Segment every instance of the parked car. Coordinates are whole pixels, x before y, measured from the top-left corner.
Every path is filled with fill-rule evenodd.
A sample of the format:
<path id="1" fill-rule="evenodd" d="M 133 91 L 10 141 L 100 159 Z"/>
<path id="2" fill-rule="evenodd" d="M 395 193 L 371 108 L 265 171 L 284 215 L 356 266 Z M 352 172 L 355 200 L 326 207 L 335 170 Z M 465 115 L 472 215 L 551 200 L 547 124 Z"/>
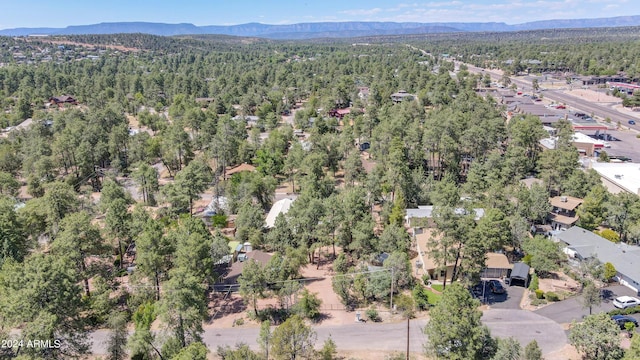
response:
<path id="1" fill-rule="evenodd" d="M 614 315 L 610 318 L 618 324 L 621 330 L 625 330 L 625 324 L 629 322 L 633 323 L 637 329 L 638 325 L 638 324 L 637 320 L 629 316 L 621 315 Z"/>
<path id="2" fill-rule="evenodd" d="M 635 120 L 628 120 L 628 124 L 631 125 L 636 125 L 636 124 Z"/>
<path id="3" fill-rule="evenodd" d="M 613 300 L 613 305 L 617 308 L 625 309 L 626 308 L 635 306 L 640 305 L 640 300 L 634 297 L 626 296 L 622 296 L 617 298 Z"/>
<path id="4" fill-rule="evenodd" d="M 503 294 L 505 293 L 505 289 L 502 285 L 500 281 L 496 280 L 489 280 L 489 287 L 493 294 Z"/>

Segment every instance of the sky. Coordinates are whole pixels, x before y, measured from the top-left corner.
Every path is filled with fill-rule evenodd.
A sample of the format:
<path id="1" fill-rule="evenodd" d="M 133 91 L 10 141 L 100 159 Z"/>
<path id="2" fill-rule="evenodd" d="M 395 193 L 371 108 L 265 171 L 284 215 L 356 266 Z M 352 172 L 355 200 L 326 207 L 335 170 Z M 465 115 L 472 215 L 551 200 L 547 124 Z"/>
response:
<path id="1" fill-rule="evenodd" d="M 266 24 L 287 24 L 311 22 L 368 21 L 419 22 L 502 22 L 513 24 L 539 20 L 595 18 L 634 15 L 640 15 L 640 0 L 452 0 L 413 1 L 375 0 L 182 0 L 67 0 L 63 1 L 37 0 L 16 1 L 12 0 L 0 0 L 0 29 L 23 27 L 64 27 L 70 25 L 84 25 L 105 22 L 121 22 L 134 21 L 176 23 L 191 23 L 195 25 L 231 25 L 255 22 Z"/>

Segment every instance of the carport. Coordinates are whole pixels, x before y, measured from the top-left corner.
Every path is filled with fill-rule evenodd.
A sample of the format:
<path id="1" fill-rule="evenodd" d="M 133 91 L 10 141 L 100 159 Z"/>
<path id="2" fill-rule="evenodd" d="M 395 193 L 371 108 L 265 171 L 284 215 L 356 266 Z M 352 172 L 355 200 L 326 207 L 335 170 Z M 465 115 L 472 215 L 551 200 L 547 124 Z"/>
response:
<path id="1" fill-rule="evenodd" d="M 519 262 L 514 264 L 514 265 L 509 278 L 509 285 L 513 285 L 513 281 L 523 281 L 524 287 L 528 287 L 529 276 L 530 266 L 522 262 Z"/>

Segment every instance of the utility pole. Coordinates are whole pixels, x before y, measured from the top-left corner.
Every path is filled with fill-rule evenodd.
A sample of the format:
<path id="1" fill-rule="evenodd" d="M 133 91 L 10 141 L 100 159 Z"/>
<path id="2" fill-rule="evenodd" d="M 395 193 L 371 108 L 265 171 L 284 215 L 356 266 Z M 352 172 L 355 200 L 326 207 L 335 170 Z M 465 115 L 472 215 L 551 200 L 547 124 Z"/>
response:
<path id="1" fill-rule="evenodd" d="M 391 284 L 390 303 L 390 308 L 392 314 L 393 312 L 393 302 L 394 284 L 394 269 L 395 268 L 391 267 Z"/>
<path id="2" fill-rule="evenodd" d="M 410 339 L 410 316 L 407 315 L 407 339 L 406 356 L 406 360 L 409 360 Z"/>

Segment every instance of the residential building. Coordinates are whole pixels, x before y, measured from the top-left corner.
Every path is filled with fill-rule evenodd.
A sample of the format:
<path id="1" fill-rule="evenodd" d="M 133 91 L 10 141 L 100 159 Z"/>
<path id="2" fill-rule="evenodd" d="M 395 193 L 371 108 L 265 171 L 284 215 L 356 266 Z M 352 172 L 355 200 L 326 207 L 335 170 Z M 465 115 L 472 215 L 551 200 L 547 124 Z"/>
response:
<path id="1" fill-rule="evenodd" d="M 431 231 L 423 231 L 425 232 L 416 233 L 415 238 L 419 251 L 419 259 L 425 274 L 429 276 L 429 279 L 437 281 L 443 281 L 450 280 L 453 275 L 454 262 L 448 263 L 444 266 L 438 266 L 433 258 L 430 256 L 428 251 L 430 238 L 432 236 Z"/>
<path id="2" fill-rule="evenodd" d="M 434 205 L 429 205 L 427 206 L 420 206 L 416 209 L 406 209 L 405 222 L 408 227 L 434 227 L 433 218 Z M 475 220 L 477 221 L 484 216 L 484 209 L 479 208 L 471 209 L 475 214 Z M 458 215 L 464 215 L 468 212 L 463 208 L 456 208 L 454 212 Z"/>
<path id="3" fill-rule="evenodd" d="M 549 202 L 553 207 L 548 216 L 548 220 L 553 230 L 565 230 L 576 224 L 579 219 L 576 213 L 577 208 L 583 203 L 583 199 L 570 196 L 558 196 L 550 198 Z"/>
<path id="4" fill-rule="evenodd" d="M 227 168 L 225 172 L 224 179 L 224 180 L 228 180 L 229 179 L 235 174 L 243 172 L 255 172 L 256 168 L 252 165 L 245 163 L 242 164 L 234 167 Z"/>
<path id="5" fill-rule="evenodd" d="M 238 279 L 241 275 L 245 264 L 250 261 L 255 261 L 264 267 L 274 255 L 258 250 L 251 250 L 246 252 L 243 244 L 240 244 L 238 248 L 238 253 L 237 257 L 238 261 L 233 262 L 230 266 L 226 268 L 220 278 L 224 284 L 238 284 Z"/>
<path id="6" fill-rule="evenodd" d="M 413 94 L 408 93 L 404 90 L 400 90 L 396 93 L 391 94 L 391 98 L 394 103 L 397 103 L 405 101 L 412 101 L 417 99 L 417 96 Z"/>
<path id="7" fill-rule="evenodd" d="M 481 273 L 481 278 L 505 278 L 513 267 L 513 264 L 510 263 L 506 255 L 501 253 L 487 253 L 485 261 L 485 267 Z"/>
<path id="8" fill-rule="evenodd" d="M 592 232 L 576 226 L 565 231 L 557 232 L 553 237 L 565 246 L 565 253 L 579 260 L 583 260 L 589 258 L 594 258 L 600 261 L 600 263 L 611 263 L 617 271 L 616 280 L 622 284 L 637 292 L 640 290 L 640 248 L 638 246 L 621 243 L 614 243 Z"/>
<path id="9" fill-rule="evenodd" d="M 73 97 L 68 95 L 64 95 L 62 96 L 50 97 L 48 102 L 52 105 L 56 105 L 60 107 L 61 107 L 68 104 L 71 105 L 76 105 L 78 104 L 77 100 Z"/>
<path id="10" fill-rule="evenodd" d="M 284 198 L 274 203 L 269 212 L 266 218 L 265 223 L 267 228 L 274 228 L 276 219 L 279 214 L 286 214 L 289 210 L 294 200 L 289 198 Z"/>

